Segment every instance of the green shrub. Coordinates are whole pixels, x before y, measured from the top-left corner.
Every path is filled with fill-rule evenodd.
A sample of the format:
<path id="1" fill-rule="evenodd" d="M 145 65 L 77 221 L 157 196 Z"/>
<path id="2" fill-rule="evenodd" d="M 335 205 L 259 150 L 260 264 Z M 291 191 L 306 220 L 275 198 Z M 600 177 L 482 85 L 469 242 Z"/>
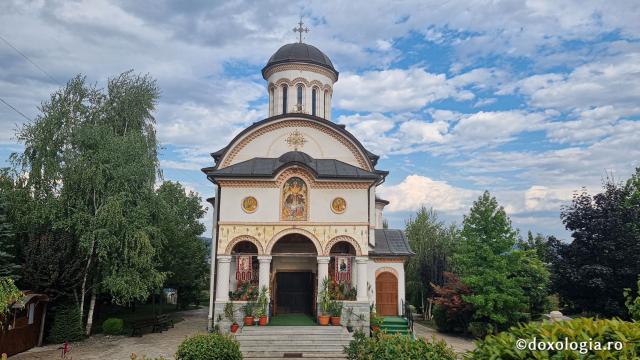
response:
<path id="1" fill-rule="evenodd" d="M 481 322 L 472 322 L 469 324 L 468 331 L 475 337 L 481 339 L 490 334 L 493 333 L 493 325 L 489 323 Z"/>
<path id="2" fill-rule="evenodd" d="M 53 320 L 51 329 L 49 334 L 48 341 L 52 343 L 61 343 L 65 341 L 73 342 L 82 340 L 84 337 L 81 318 L 79 310 L 75 305 L 59 305 L 53 315 Z"/>
<path id="3" fill-rule="evenodd" d="M 102 330 L 104 334 L 111 335 L 119 335 L 121 334 L 123 330 L 124 324 L 123 320 L 118 318 L 108 318 L 103 322 L 102 326 Z"/>
<path id="4" fill-rule="evenodd" d="M 468 329 L 472 314 L 470 311 L 448 312 L 446 308 L 442 305 L 435 305 L 432 311 L 433 319 L 439 331 L 446 333 L 466 333 Z"/>
<path id="5" fill-rule="evenodd" d="M 344 348 L 344 352 L 349 360 L 362 360 L 366 359 L 387 360 L 411 360 L 416 359 L 439 360 L 455 360 L 456 356 L 452 349 L 444 341 L 430 342 L 422 338 L 415 340 L 408 336 L 396 334 L 392 335 L 381 333 L 373 337 L 366 337 L 362 331 L 355 331 L 354 338 L 349 345 Z"/>
<path id="6" fill-rule="evenodd" d="M 239 348 L 239 343 L 233 338 L 227 335 L 216 333 L 197 335 L 185 339 L 178 348 L 176 355 L 176 360 L 234 360 L 243 358 Z"/>
<path id="7" fill-rule="evenodd" d="M 511 328 L 507 331 L 494 335 L 487 336 L 484 340 L 476 342 L 477 348 L 473 351 L 466 354 L 467 359 L 500 359 L 505 360 L 520 359 L 640 359 L 640 323 L 626 322 L 618 319 L 608 320 L 598 320 L 590 318 L 579 318 L 566 321 L 522 324 Z M 558 351 L 558 345 L 553 345 L 557 348 L 550 350 L 530 347 L 535 350 L 529 350 L 529 343 L 535 338 L 536 343 L 552 343 L 577 342 L 577 350 L 566 350 Z M 612 345 L 610 350 L 606 350 L 607 342 L 622 341 L 623 350 L 616 350 Z M 527 341 L 525 349 L 521 350 L 516 349 L 516 343 L 520 339 Z M 593 344 L 599 344 L 604 350 L 591 350 L 598 346 Z"/>

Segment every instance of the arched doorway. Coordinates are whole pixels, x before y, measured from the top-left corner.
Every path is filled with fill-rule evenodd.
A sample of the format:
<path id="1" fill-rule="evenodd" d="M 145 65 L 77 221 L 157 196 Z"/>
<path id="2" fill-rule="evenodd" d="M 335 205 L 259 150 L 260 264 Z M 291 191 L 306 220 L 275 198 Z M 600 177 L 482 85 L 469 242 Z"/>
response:
<path id="1" fill-rule="evenodd" d="M 271 284 L 273 303 L 273 315 L 292 314 L 300 314 L 313 315 L 315 311 L 316 288 L 317 254 L 316 245 L 307 237 L 298 233 L 292 233 L 282 237 L 272 246 L 271 253 L 273 260 L 273 271 Z"/>
<path id="2" fill-rule="evenodd" d="M 231 265 L 232 272 L 230 278 L 230 300 L 255 300 L 258 294 L 258 277 L 259 267 L 257 259 L 259 252 L 257 246 L 252 242 L 248 240 L 241 240 L 234 244 L 230 252 L 232 256 Z"/>
<path id="3" fill-rule="evenodd" d="M 378 315 L 387 316 L 398 315 L 398 279 L 393 273 L 384 271 L 376 277 L 376 311 Z"/>
<path id="4" fill-rule="evenodd" d="M 329 277 L 331 281 L 331 290 L 337 300 L 348 300 L 352 301 L 356 300 L 357 294 L 355 283 L 354 264 L 355 262 L 356 250 L 352 244 L 346 241 L 338 241 L 332 245 L 329 251 L 330 260 L 329 265 Z"/>

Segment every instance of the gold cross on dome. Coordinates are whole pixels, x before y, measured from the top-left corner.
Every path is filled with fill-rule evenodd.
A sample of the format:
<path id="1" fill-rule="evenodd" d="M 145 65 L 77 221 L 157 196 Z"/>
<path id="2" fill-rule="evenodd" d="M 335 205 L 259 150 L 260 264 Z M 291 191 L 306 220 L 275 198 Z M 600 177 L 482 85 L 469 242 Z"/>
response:
<path id="1" fill-rule="evenodd" d="M 302 43 L 302 36 L 303 32 L 308 34 L 309 30 L 307 27 L 303 27 L 304 23 L 302 22 L 302 18 L 300 18 L 300 20 L 298 24 L 299 26 L 293 29 L 294 32 L 299 32 L 299 42 Z"/>

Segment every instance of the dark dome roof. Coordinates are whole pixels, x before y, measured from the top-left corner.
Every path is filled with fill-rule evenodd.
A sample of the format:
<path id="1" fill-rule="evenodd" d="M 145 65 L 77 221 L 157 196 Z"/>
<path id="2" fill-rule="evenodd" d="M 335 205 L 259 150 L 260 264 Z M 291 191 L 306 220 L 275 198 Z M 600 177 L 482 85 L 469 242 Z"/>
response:
<path id="1" fill-rule="evenodd" d="M 285 164 L 285 163 L 296 162 L 304 164 L 309 165 L 313 162 L 313 158 L 307 154 L 303 152 L 297 151 L 292 151 L 285 153 L 278 158 L 278 162 Z"/>
<path id="2" fill-rule="evenodd" d="M 292 44 L 287 44 L 278 49 L 270 58 L 266 65 L 262 70 L 263 78 L 266 70 L 271 66 L 284 63 L 305 63 L 317 65 L 324 67 L 333 72 L 337 78 L 338 74 L 328 56 L 324 54 L 321 50 L 311 45 L 304 43 L 290 43 Z"/>

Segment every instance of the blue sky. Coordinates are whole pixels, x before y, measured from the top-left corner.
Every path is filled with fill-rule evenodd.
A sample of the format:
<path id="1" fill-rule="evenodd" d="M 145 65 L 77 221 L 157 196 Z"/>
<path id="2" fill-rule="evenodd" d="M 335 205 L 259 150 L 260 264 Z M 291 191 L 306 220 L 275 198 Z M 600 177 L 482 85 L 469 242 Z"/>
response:
<path id="1" fill-rule="evenodd" d="M 606 175 L 625 180 L 640 163 L 640 18 L 640 4 L 633 1 L 398 1 L 264 1 L 256 2 L 232 1 L 18 1 L 0 3 L 0 35 L 35 63 L 37 67 L 0 40 L 0 97 L 32 119 L 38 114 L 37 106 L 62 83 L 79 72 L 101 85 L 106 79 L 130 68 L 156 77 L 163 92 L 155 115 L 162 144 L 161 161 L 165 179 L 178 180 L 204 198 L 213 195 L 213 188 L 198 169 L 213 164 L 208 154 L 224 146 L 236 133 L 253 122 L 266 117 L 266 85 L 259 72 L 271 54 L 282 45 L 297 40 L 292 30 L 301 15 L 311 30 L 304 40 L 325 51 L 341 74 L 334 90 L 333 121 L 344 124 L 372 151 L 382 156 L 378 167 L 392 172 L 378 193 L 392 202 L 385 213 L 393 227 L 403 227 L 407 218 L 421 205 L 435 208 L 444 220 L 459 222 L 476 197 L 486 188 L 500 200 L 517 228 L 568 238 L 559 217 L 560 210 L 576 190 L 598 191 Z M 12 134 L 26 119 L 0 103 L 0 161 L 5 161 L 10 153 L 21 149 Z"/>

